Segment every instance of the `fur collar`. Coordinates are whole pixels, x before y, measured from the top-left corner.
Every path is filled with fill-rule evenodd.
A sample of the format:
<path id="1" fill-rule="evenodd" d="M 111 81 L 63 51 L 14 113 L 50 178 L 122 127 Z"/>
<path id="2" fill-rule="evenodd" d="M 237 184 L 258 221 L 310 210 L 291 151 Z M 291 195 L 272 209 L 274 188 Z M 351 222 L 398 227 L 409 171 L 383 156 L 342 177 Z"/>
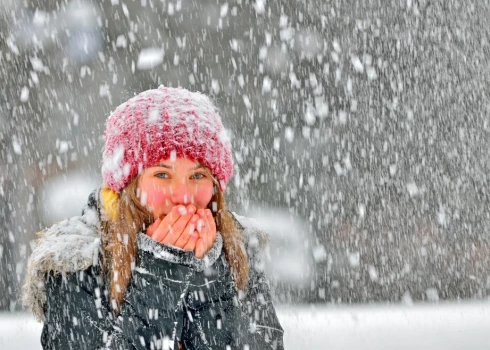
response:
<path id="1" fill-rule="evenodd" d="M 98 201 L 92 194 L 88 204 L 85 208 L 82 216 L 78 216 L 62 221 L 39 233 L 39 238 L 28 262 L 27 271 L 23 288 L 23 303 L 34 315 L 39 322 L 44 320 L 44 306 L 47 299 L 45 285 L 46 275 L 51 272 L 55 274 L 65 274 L 83 270 L 98 264 L 98 259 L 101 252 L 100 237 L 100 213 Z M 146 234 L 140 233 L 138 240 L 139 249 L 152 253 L 156 258 L 193 267 L 199 272 L 215 263 L 221 254 L 223 243 L 221 235 L 218 234 L 216 243 L 203 259 L 198 259 L 190 252 L 186 252 L 180 249 L 164 245 L 150 239 Z M 265 235 L 255 228 L 251 220 L 233 213 L 243 231 L 244 241 L 249 258 L 254 257 L 261 246 L 266 243 Z"/>
<path id="2" fill-rule="evenodd" d="M 77 271 L 84 270 L 98 263 L 98 259 L 100 247 L 100 240 L 98 220 L 92 222 L 94 211 L 86 211 L 84 215 L 62 221 L 39 233 L 40 237 L 28 261 L 27 271 L 23 288 L 23 302 L 26 307 L 31 310 L 38 321 L 44 321 L 44 305 L 47 299 L 45 287 L 46 275 L 50 272 L 57 274 L 64 274 Z"/>
<path id="3" fill-rule="evenodd" d="M 191 267 L 198 271 L 202 271 L 213 264 L 214 264 L 221 254 L 223 245 L 222 237 L 218 231 L 217 236 L 217 240 L 209 252 L 201 259 L 197 259 L 194 254 L 194 252 L 189 251 L 185 251 L 176 247 L 173 247 L 162 244 L 152 239 L 147 235 L 141 232 L 138 237 L 138 249 L 151 253 L 156 258 L 180 264 Z"/>

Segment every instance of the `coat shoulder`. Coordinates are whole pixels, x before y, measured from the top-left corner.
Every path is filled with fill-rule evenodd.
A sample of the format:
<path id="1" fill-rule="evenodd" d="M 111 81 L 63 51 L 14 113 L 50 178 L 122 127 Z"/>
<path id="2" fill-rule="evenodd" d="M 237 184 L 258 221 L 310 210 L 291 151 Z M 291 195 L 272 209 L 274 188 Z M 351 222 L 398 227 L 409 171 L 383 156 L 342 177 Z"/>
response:
<path id="1" fill-rule="evenodd" d="M 233 216 L 242 230 L 242 235 L 245 247 L 250 259 L 253 260 L 259 259 L 261 255 L 266 249 L 269 242 L 269 236 L 261 227 L 260 223 L 256 220 L 248 217 L 242 216 L 232 211 Z"/>
<path id="2" fill-rule="evenodd" d="M 43 308 L 46 301 L 46 289 L 45 282 L 47 274 L 65 274 L 78 271 L 85 270 L 92 266 L 98 265 L 100 246 L 100 230 L 97 212 L 96 208 L 86 207 L 82 216 L 77 216 L 60 222 L 40 232 L 34 249 L 28 261 L 22 299 L 25 306 L 34 313 L 35 317 L 39 320 L 43 320 Z"/>

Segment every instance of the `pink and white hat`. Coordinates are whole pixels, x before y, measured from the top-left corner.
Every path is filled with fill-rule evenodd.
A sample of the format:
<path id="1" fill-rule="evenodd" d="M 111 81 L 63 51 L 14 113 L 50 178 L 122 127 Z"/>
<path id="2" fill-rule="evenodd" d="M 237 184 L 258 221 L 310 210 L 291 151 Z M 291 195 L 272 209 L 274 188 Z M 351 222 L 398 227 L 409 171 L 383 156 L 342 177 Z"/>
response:
<path id="1" fill-rule="evenodd" d="M 145 91 L 123 103 L 114 110 L 106 121 L 105 140 L 105 148 L 103 152 L 102 169 L 102 174 L 104 182 L 109 188 L 119 193 L 131 180 L 145 168 L 156 164 L 162 160 L 174 157 L 186 157 L 207 166 L 219 182 L 221 190 L 224 191 L 233 171 L 230 139 L 222 123 L 218 110 L 208 97 L 198 92 L 191 92 L 182 88 L 171 88 L 160 86 L 159 88 Z"/>

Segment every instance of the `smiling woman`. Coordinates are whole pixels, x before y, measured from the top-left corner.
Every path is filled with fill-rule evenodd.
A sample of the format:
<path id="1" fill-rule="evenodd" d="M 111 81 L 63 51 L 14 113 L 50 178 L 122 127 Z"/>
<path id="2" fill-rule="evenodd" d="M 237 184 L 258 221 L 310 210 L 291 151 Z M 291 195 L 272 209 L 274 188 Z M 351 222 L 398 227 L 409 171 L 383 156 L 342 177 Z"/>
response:
<path id="1" fill-rule="evenodd" d="M 170 213 L 175 203 L 192 204 L 199 209 L 205 209 L 209 204 L 213 194 L 214 180 L 208 168 L 189 159 L 183 158 L 173 160 L 169 159 L 164 161 L 158 165 L 145 169 L 141 175 L 138 184 L 142 203 L 147 206 L 152 213 L 154 218 L 160 218 Z"/>
<path id="2" fill-rule="evenodd" d="M 43 231 L 30 259 L 24 290 L 24 302 L 44 324 L 41 342 L 44 349 L 212 349 L 283 349 L 283 331 L 278 321 L 258 252 L 267 240 L 260 231 L 241 223 L 227 208 L 223 193 L 232 174 L 233 168 L 230 143 L 216 108 L 206 96 L 181 89 L 160 87 L 140 94 L 119 106 L 107 120 L 102 170 L 104 185 L 91 195 L 82 216 L 63 221 Z"/>
<path id="3" fill-rule="evenodd" d="M 211 202 L 214 187 L 212 175 L 207 168 L 186 158 L 179 158 L 174 160 L 168 159 L 156 166 L 145 169 L 139 179 L 137 190 L 141 198 L 141 202 L 153 215 L 154 222 L 147 228 L 147 234 L 153 239 L 164 244 L 169 244 L 185 250 L 196 251 L 196 257 L 202 258 L 216 240 L 216 229 L 211 210 L 207 208 Z"/>

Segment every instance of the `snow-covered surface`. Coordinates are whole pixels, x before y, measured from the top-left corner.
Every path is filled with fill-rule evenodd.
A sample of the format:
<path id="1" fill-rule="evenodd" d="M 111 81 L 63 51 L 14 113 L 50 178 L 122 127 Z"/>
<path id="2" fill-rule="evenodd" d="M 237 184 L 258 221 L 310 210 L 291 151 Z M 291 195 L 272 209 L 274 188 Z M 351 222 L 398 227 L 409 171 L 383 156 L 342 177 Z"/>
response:
<path id="1" fill-rule="evenodd" d="M 277 306 L 278 314 L 285 331 L 285 348 L 289 350 L 298 349 L 326 349 L 330 350 L 343 349 L 381 350 L 426 349 L 434 350 L 469 349 L 490 349 L 490 302 L 467 303 L 447 303 L 407 306 L 387 306 L 383 305 L 363 306 Z M 39 340 L 42 326 L 26 313 L 0 313 L 0 350 L 40 349 Z"/>
<path id="2" fill-rule="evenodd" d="M 378 306 L 336 307 L 299 307 L 281 308 L 279 317 L 285 330 L 285 341 L 286 349 L 357 349 L 368 350 L 395 349 L 399 350 L 426 349 L 434 350 L 465 349 L 490 349 L 490 302 L 485 303 L 443 304 L 436 304 L 409 306 Z"/>

